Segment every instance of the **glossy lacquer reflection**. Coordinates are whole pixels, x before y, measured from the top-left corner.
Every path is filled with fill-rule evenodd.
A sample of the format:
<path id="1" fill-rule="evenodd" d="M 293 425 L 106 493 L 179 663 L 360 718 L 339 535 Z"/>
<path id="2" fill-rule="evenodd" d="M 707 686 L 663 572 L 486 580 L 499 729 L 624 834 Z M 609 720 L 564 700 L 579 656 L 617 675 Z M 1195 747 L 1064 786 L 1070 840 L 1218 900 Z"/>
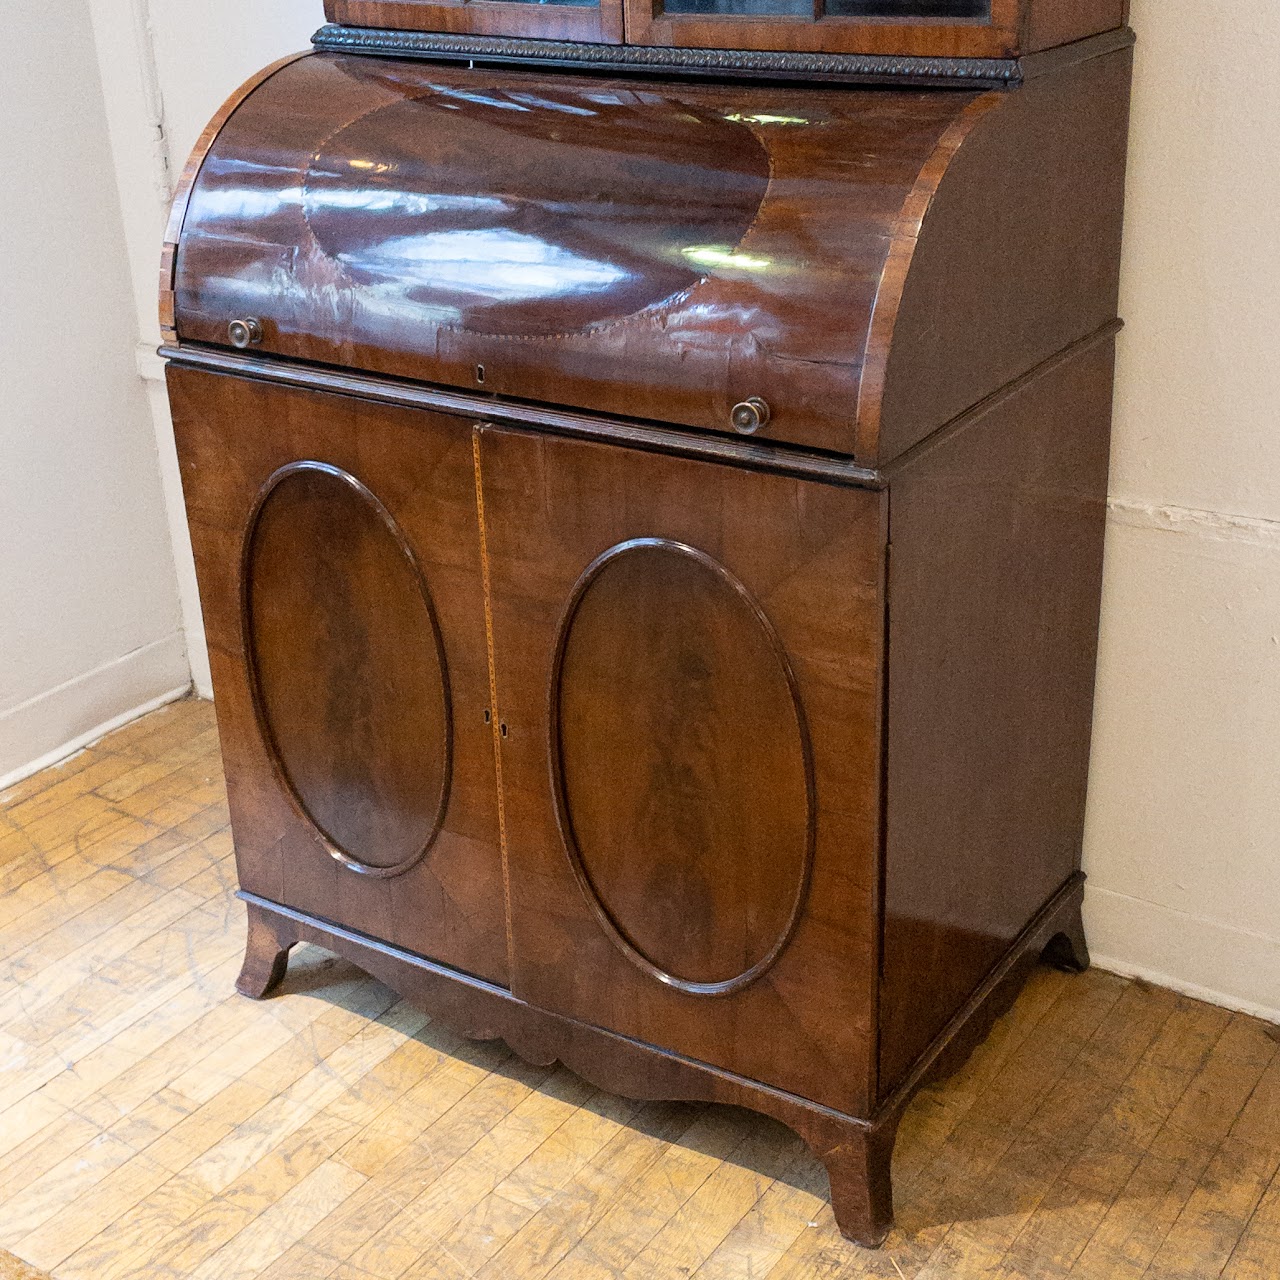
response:
<path id="1" fill-rule="evenodd" d="M 869 331 L 889 248 L 922 167 L 973 94 L 666 83 L 478 69 L 319 54 L 291 63 L 252 92 L 217 135 L 191 193 L 175 268 L 176 327 L 183 341 L 228 345 L 228 323 L 246 315 L 262 322 L 256 352 L 617 415 L 731 433 L 733 405 L 762 396 L 772 412 L 759 437 L 849 452 Z"/>
<path id="2" fill-rule="evenodd" d="M 768 157 L 748 127 L 692 108 L 658 114 L 630 94 L 588 89 L 466 89 L 438 83 L 424 93 L 366 114 L 328 139 L 309 167 L 302 194 L 307 221 L 319 244 L 359 285 L 396 295 L 483 333 L 534 334 L 570 331 L 643 310 L 688 288 L 701 276 L 697 247 L 737 244 L 748 229 L 768 185 Z"/>

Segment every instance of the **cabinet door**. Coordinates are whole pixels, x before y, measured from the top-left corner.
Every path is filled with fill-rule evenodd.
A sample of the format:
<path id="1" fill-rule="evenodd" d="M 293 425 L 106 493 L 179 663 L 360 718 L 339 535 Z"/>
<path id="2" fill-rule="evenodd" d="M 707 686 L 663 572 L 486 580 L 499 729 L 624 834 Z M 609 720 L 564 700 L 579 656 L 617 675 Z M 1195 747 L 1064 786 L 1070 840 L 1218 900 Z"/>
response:
<path id="1" fill-rule="evenodd" d="M 875 974 L 883 580 L 881 495 L 610 446 L 484 427 L 479 452 L 492 613 L 513 936 L 513 991 L 530 1002 L 857 1114 L 867 1106 Z"/>
<path id="2" fill-rule="evenodd" d="M 627 38 L 630 43 L 693 47 L 921 56 L 1002 57 L 1018 52 L 1021 0 L 625 0 Z"/>
<path id="3" fill-rule="evenodd" d="M 488 663 L 470 424 L 450 417 L 173 367 L 169 385 L 208 638 L 241 883 L 250 892 L 496 981 L 506 982 L 505 917 L 489 707 Z"/>
<path id="4" fill-rule="evenodd" d="M 623 31 L 622 0 L 327 0 L 325 9 L 330 21 L 357 26 L 465 34 L 526 37 L 606 43 L 620 43 Z"/>

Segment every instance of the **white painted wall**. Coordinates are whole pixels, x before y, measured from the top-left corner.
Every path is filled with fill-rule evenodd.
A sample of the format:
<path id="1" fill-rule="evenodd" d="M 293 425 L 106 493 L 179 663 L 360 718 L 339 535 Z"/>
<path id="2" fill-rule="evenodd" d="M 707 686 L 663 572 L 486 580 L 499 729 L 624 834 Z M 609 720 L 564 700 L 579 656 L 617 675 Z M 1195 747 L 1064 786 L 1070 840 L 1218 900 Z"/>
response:
<path id="1" fill-rule="evenodd" d="M 303 49 L 324 17 L 319 0 L 125 0 L 88 0 L 100 67 L 120 201 L 123 210 L 138 335 L 137 370 L 146 380 L 194 685 L 201 696 L 212 697 L 208 659 L 161 362 L 153 355 L 160 340 L 157 313 L 159 256 L 172 188 L 205 124 L 236 87 L 263 66 L 288 53 Z"/>
<path id="2" fill-rule="evenodd" d="M 1227 14 L 1201 0 L 1132 0 L 1139 43 L 1122 309 L 1130 325 L 1122 336 L 1098 703 L 1086 848 L 1088 921 L 1095 955 L 1104 964 L 1280 1017 L 1280 424 L 1280 152 L 1272 138 L 1280 116 L 1280 6 L 1273 0 L 1236 0 Z M 124 203 L 139 320 L 144 342 L 155 342 L 154 291 L 164 189 L 206 120 L 230 90 L 261 65 L 304 45 L 322 15 L 317 0 L 91 0 Z M 163 397 L 156 385 L 152 403 L 164 457 L 188 628 L 197 635 L 199 622 Z M 197 667 L 197 682 L 207 689 L 207 668 Z"/>
<path id="3" fill-rule="evenodd" d="M 1238 0 L 1226 8 L 1196 0 L 1133 0 L 1132 22 L 1139 33 L 1122 300 L 1128 327 L 1121 339 L 1101 657 L 1086 846 L 1088 927 L 1095 956 L 1105 964 L 1280 1019 L 1280 145 L 1280 5 L 1274 0 Z"/>
<path id="4" fill-rule="evenodd" d="M 6 336 L 0 370 L 0 789 L 15 777 L 140 707 L 187 687 L 189 675 L 150 414 L 134 365 L 137 328 L 93 41 L 84 0 L 16 0 L 4 7 L 8 55 L 0 82 L 0 209 L 0 331 Z"/>

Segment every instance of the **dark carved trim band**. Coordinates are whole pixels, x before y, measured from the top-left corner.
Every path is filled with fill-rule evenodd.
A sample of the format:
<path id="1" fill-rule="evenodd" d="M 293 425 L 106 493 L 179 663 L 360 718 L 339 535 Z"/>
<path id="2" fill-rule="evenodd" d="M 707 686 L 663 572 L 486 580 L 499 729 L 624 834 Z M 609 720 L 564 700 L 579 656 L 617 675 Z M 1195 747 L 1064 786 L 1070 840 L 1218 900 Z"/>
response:
<path id="1" fill-rule="evenodd" d="M 327 24 L 313 36 L 313 45 L 321 50 L 406 57 L 484 60 L 494 62 L 551 62 L 561 66 L 605 69 L 667 71 L 741 76 L 818 78 L 851 82 L 913 81 L 969 87 L 1014 86 L 1022 82 L 1023 73 L 1018 59 L 934 58 L 638 46 L 460 34 L 399 31 Z"/>

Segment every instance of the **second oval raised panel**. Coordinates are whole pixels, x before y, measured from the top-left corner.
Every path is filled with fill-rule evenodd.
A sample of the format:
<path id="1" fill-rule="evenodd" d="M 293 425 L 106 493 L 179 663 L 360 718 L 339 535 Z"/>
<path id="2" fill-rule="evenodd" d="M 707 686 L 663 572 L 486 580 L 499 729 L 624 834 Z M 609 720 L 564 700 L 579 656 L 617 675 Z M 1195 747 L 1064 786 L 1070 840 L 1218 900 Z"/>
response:
<path id="1" fill-rule="evenodd" d="M 421 859 L 438 834 L 448 796 L 452 745 L 448 681 L 441 642 L 426 586 L 402 531 L 376 497 L 356 478 L 324 463 L 299 462 L 278 470 L 265 488 L 246 539 L 243 570 L 245 642 L 260 723 L 278 768 L 298 807 L 323 835 L 336 856 L 354 870 L 380 875 L 397 874 Z"/>
<path id="2" fill-rule="evenodd" d="M 782 952 L 799 917 L 808 882 L 814 834 L 813 775 L 807 728 L 786 654 L 767 617 L 740 582 L 706 554 L 680 543 L 648 538 L 621 544 L 598 558 L 582 576 L 562 624 L 550 697 L 552 764 L 561 832 L 578 876 L 603 926 L 628 955 L 653 977 L 689 992 L 715 994 L 740 989 L 764 973 Z"/>

